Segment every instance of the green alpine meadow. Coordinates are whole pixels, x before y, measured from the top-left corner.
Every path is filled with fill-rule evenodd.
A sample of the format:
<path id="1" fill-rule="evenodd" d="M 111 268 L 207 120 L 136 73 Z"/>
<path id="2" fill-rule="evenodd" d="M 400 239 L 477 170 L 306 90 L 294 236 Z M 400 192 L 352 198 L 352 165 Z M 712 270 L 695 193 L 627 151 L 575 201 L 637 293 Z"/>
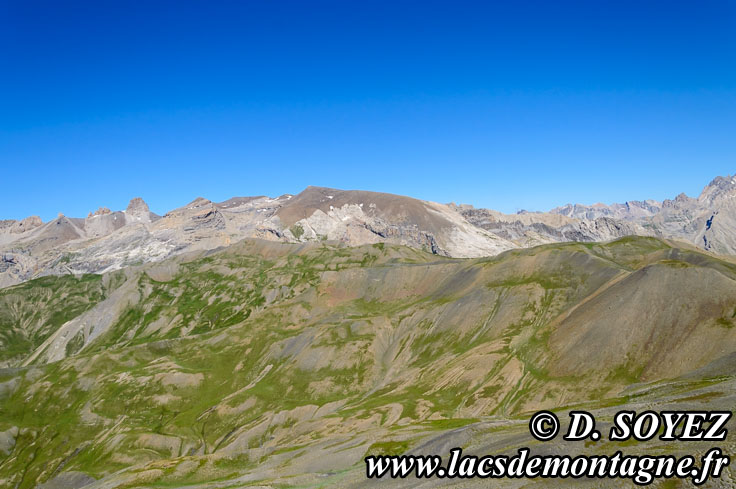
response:
<path id="1" fill-rule="evenodd" d="M 553 243 L 482 258 L 451 258 L 392 243 L 352 246 L 326 241 L 287 244 L 250 238 L 222 248 L 184 253 L 164 260 L 100 274 L 43 276 L 0 290 L 0 486 L 17 488 L 240 487 L 369 487 L 363 457 L 374 454 L 446 454 L 452 446 L 469 453 L 513 453 L 522 446 L 550 453 L 696 453 L 708 443 L 640 442 L 538 442 L 528 433 L 528 416 L 539 410 L 557 411 L 565 424 L 565 411 L 585 408 L 605 424 L 620 409 L 732 409 L 736 366 L 736 261 L 673 240 L 631 236 L 604 243 Z M 519 487 L 562 486 L 566 481 L 526 480 Z M 627 487 L 620 480 L 595 481 L 583 487 Z M 418 481 L 396 479 L 385 483 L 409 487 Z M 662 480 L 655 487 L 680 487 L 677 480 Z M 509 481 L 493 480 L 480 483 L 501 488 Z M 443 482 L 461 488 L 464 480 Z M 728 438 L 721 448 L 734 448 Z"/>

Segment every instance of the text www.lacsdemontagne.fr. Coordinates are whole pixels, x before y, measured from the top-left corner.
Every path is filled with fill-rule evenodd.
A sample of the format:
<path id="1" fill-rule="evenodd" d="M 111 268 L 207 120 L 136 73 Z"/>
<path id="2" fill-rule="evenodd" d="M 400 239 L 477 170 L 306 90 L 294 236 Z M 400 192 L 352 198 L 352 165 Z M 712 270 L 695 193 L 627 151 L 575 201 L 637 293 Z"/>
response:
<path id="1" fill-rule="evenodd" d="M 671 455 L 656 456 L 648 455 L 623 455 L 620 451 L 610 455 L 581 456 L 555 455 L 538 456 L 530 455 L 528 448 L 519 449 L 517 455 L 507 456 L 503 455 L 478 457 L 463 455 L 460 447 L 450 450 L 450 461 L 445 467 L 441 455 L 374 455 L 365 458 L 367 478 L 405 478 L 411 476 L 419 478 L 570 478 L 613 478 L 628 479 L 639 485 L 647 485 L 659 478 L 670 478 L 691 479 L 696 486 L 702 484 L 710 477 L 718 477 L 729 461 L 719 448 L 713 448 L 700 458 L 700 466 L 696 466 L 696 458 L 690 455 L 679 457 Z"/>

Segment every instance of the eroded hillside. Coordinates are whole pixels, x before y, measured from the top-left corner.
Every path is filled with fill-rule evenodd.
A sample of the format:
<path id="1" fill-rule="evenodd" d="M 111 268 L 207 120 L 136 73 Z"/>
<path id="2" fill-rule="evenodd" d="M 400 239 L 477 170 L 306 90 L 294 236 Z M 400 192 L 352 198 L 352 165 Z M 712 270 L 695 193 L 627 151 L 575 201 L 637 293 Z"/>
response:
<path id="1" fill-rule="evenodd" d="M 509 251 L 492 258 L 452 259 L 386 243 L 357 247 L 341 247 L 322 243 L 284 244 L 251 239 L 221 250 L 193 253 L 103 276 L 47 277 L 0 291 L 4 371 L 0 371 L 0 481 L 9 487 L 28 488 L 47 481 L 79 480 L 95 487 L 177 486 L 197 483 L 238 487 L 258 481 L 265 485 L 319 485 L 326 476 L 332 485 L 359 485 L 362 457 L 370 451 L 443 450 L 442 437 L 465 437 L 465 443 L 482 449 L 490 436 L 509 441 L 501 449 L 527 442 L 519 420 L 530 411 L 585 404 L 599 409 L 650 397 L 705 395 L 705 400 L 729 402 L 726 385 L 734 371 L 733 352 L 736 346 L 736 264 L 684 245 L 652 238 L 630 237 L 604 244 L 559 244 Z"/>

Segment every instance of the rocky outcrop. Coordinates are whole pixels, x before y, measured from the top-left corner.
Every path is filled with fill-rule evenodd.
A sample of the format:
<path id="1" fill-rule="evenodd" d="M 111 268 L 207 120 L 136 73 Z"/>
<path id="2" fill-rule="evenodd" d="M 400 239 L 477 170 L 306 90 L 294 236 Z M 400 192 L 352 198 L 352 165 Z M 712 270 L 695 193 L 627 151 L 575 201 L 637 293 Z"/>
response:
<path id="1" fill-rule="evenodd" d="M 148 206 L 143 199 L 139 197 L 131 199 L 125 211 L 126 221 L 128 223 L 148 223 L 155 219 L 156 216 L 151 212 Z"/>
<path id="2" fill-rule="evenodd" d="M 19 221 L 13 220 L 4 220 L 0 221 L 0 234 L 4 233 L 13 234 L 21 234 L 32 230 L 42 225 L 43 223 L 40 217 L 36 216 L 30 216 Z"/>
<path id="3" fill-rule="evenodd" d="M 106 215 L 111 213 L 110 209 L 106 207 L 99 207 L 94 213 L 90 212 L 87 217 L 90 218 L 94 216 Z"/>
<path id="4" fill-rule="evenodd" d="M 106 236 L 112 233 L 126 225 L 126 215 L 122 212 L 113 212 L 106 208 L 102 207 L 92 213 L 85 219 L 84 228 L 87 237 L 99 237 Z"/>

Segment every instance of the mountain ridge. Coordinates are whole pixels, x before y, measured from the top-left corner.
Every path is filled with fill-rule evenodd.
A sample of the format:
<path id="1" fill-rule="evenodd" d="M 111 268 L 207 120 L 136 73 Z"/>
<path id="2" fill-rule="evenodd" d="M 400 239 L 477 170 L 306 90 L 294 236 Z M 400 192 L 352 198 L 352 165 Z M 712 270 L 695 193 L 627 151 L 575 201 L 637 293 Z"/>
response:
<path id="1" fill-rule="evenodd" d="M 223 247 L 246 238 L 258 238 L 284 242 L 331 241 L 353 246 L 382 242 L 409 246 L 439 255 L 462 258 L 492 256 L 506 250 L 567 241 L 584 242 L 607 241 L 624 236 L 654 236 L 681 240 L 717 254 L 736 254 L 736 177 L 715 177 L 695 199 L 680 193 L 675 199 L 634 201 L 611 204 L 569 204 L 544 212 L 523 212 L 508 214 L 464 204 L 442 204 L 394 194 L 310 186 L 297 195 L 234 197 L 219 203 L 200 197 L 161 216 L 152 212 L 142 198 L 135 197 L 122 212 L 101 208 L 84 218 L 69 218 L 62 215 L 46 223 L 34 216 L 19 221 L 5 220 L 0 223 L 0 287 L 16 284 L 34 277 L 72 273 L 101 273 L 144 262 L 157 261 L 187 251 Z"/>

